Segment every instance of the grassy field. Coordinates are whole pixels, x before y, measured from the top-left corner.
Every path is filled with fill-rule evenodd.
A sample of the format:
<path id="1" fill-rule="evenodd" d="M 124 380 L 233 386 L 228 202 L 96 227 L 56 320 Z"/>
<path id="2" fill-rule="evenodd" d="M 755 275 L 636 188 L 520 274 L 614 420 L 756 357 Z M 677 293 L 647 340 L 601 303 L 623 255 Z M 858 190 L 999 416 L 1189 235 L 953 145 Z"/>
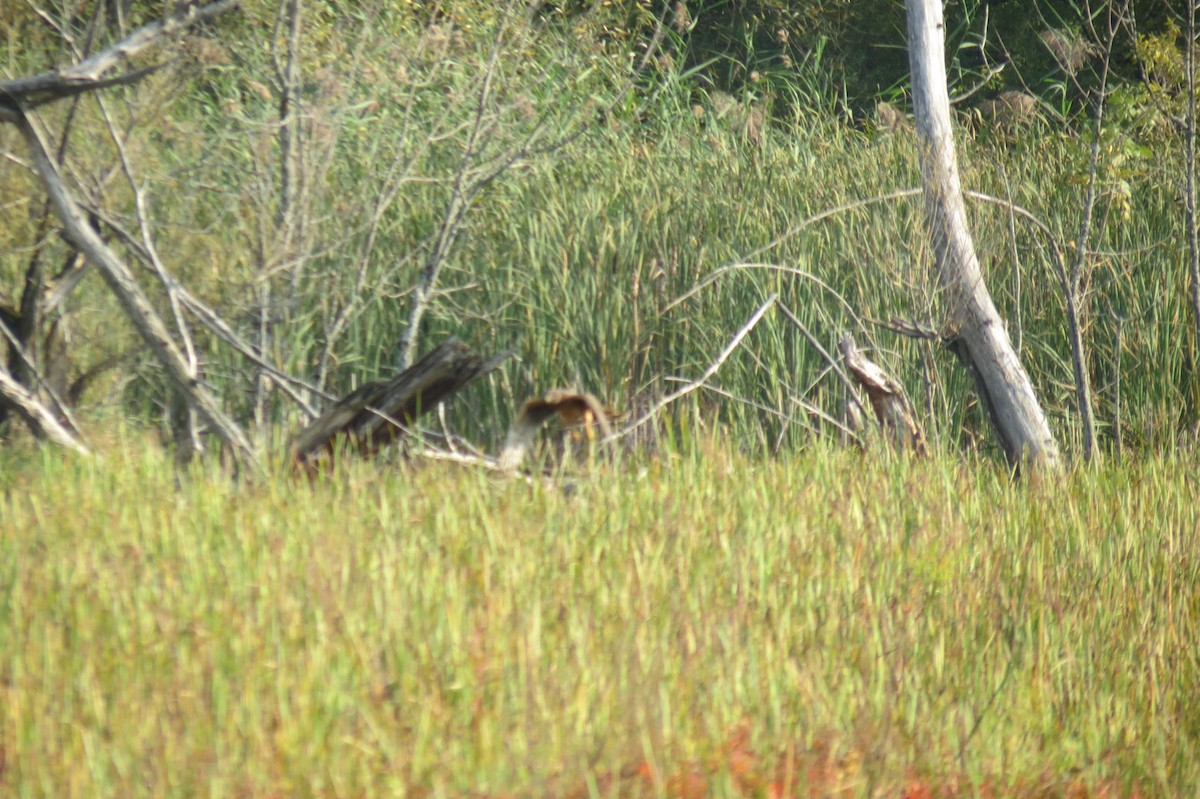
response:
<path id="1" fill-rule="evenodd" d="M 1190 797 L 1200 790 L 1200 663 L 1194 638 L 1200 616 L 1196 471 L 1184 456 L 1108 466 L 1037 484 L 1015 484 L 988 462 L 876 460 L 820 447 L 776 460 L 736 458 L 726 443 L 697 443 L 645 463 L 601 468 L 550 487 L 458 468 L 357 466 L 310 484 L 276 476 L 238 485 L 211 471 L 176 481 L 168 455 L 131 433 L 91 460 L 9 449 L 0 487 L 0 794 L 17 797 L 520 796 Z"/>
<path id="2" fill-rule="evenodd" d="M 53 321 L 68 348 L 70 377 L 113 362 L 77 407 L 91 459 L 31 447 L 18 430 L 0 434 L 0 797 L 548 797 L 671 796 L 1108 799 L 1200 796 L 1200 574 L 1195 456 L 1200 400 L 1182 214 L 1183 149 L 1135 86 L 1115 87 L 1099 135 L 1088 109 L 1006 130 L 955 106 L 963 186 L 992 198 L 970 200 L 970 219 L 985 278 L 1065 452 L 1068 474 L 1020 483 L 1008 479 L 965 373 L 941 347 L 891 334 L 875 322 L 897 317 L 938 326 L 946 319 L 923 219 L 913 132 L 888 133 L 843 96 L 816 54 L 802 65 L 773 61 L 722 87 L 665 52 L 646 69 L 601 18 L 522 16 L 523 3 L 452 3 L 426 19 L 419 3 L 335 4 L 308 17 L 301 46 L 302 226 L 282 230 L 278 91 L 270 42 L 279 4 L 248 0 L 239 16 L 180 44 L 178 63 L 135 84 L 38 111 L 49 141 L 70 130 L 64 174 L 107 212 L 110 243 L 134 266 L 141 251 L 113 231 L 137 228 L 136 187 L 165 268 L 273 363 L 336 396 L 393 371 L 416 288 L 436 261 L 420 352 L 455 334 L 484 355 L 511 350 L 516 356 L 447 406 L 447 428 L 494 453 L 521 401 L 560 386 L 579 386 L 617 409 L 639 411 L 701 373 L 772 293 L 830 349 L 845 330 L 906 386 L 937 455 L 924 462 L 835 449 L 843 392 L 826 363 L 782 315 L 770 312 L 697 394 L 664 413 L 664 447 L 545 484 L 442 465 L 353 463 L 310 484 L 276 469 L 235 481 L 209 461 L 180 476 L 162 446 L 173 390 L 99 278 L 89 272 Z M 19 136 L 0 125 L 0 303 L 16 309 L 31 259 L 69 265 L 74 252 L 40 220 L 41 196 Z M 187 317 L 204 380 L 251 435 L 280 444 L 295 428 L 299 412 L 199 318 Z M 1100 440 L 1098 463 L 1079 466 L 1081 434 L 1061 287 L 1052 270 L 1054 250 L 1081 258 L 1081 327 Z M 35 12 L 9 29 L 6 77 L 50 68 L 69 50 Z M 143 263 L 137 277 L 165 315 L 167 281 Z M 1095 212 L 1083 247 L 1077 242 L 1091 178 Z"/>

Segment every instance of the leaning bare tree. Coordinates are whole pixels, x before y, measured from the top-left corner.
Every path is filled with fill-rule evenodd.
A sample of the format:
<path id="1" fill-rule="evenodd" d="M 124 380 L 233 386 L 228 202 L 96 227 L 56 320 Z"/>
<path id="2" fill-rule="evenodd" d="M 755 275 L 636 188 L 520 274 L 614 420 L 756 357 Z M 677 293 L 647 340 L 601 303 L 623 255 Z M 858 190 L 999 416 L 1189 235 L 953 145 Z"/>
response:
<path id="1" fill-rule="evenodd" d="M 1182 80 L 1183 100 L 1176 112 L 1167 109 L 1167 116 L 1182 141 L 1184 168 L 1183 198 L 1184 202 L 1184 233 L 1189 280 L 1189 299 L 1192 312 L 1195 346 L 1200 348 L 1200 214 L 1197 197 L 1199 190 L 1197 183 L 1198 164 L 1197 157 L 1197 99 L 1199 88 L 1197 74 L 1197 62 L 1200 52 L 1200 31 L 1197 26 L 1197 15 L 1200 5 L 1196 0 L 1186 0 L 1183 11 L 1172 10 L 1170 3 L 1163 2 L 1168 12 L 1175 15 L 1183 25 Z M 1161 88 L 1157 91 L 1152 90 L 1152 98 L 1161 93 Z M 1165 110 L 1160 102 L 1159 110 Z M 1193 362 L 1200 358 L 1194 355 Z"/>
<path id="2" fill-rule="evenodd" d="M 939 279 L 948 304 L 947 339 L 970 373 L 1010 463 L 1018 468 L 1053 469 L 1059 464 L 1059 452 L 1042 409 L 986 287 L 968 228 L 953 139 L 945 65 L 945 34 L 941 0 L 906 0 L 910 63 L 924 197 Z"/>

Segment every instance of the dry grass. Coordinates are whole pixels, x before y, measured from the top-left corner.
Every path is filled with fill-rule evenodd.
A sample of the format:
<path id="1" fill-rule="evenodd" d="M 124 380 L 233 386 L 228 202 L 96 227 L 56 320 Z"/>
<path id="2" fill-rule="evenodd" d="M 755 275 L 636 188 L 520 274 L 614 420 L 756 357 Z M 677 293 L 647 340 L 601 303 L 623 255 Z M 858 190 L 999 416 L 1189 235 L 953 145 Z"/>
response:
<path id="1" fill-rule="evenodd" d="M 4 469 L 0 508 L 0 785 L 6 795 L 62 797 L 214 796 L 740 795 L 853 796 L 1192 796 L 1199 787 L 1196 692 L 1200 671 L 1192 634 L 1200 620 L 1194 469 L 1170 458 L 1076 474 L 1051 484 L 1015 485 L 991 466 L 952 459 L 878 464 L 836 451 L 812 451 L 776 461 L 742 459 L 711 443 L 645 465 L 582 477 L 569 492 L 455 469 L 359 466 L 312 485 L 277 479 L 241 486 L 210 472 L 176 483 L 165 454 L 132 440 L 89 462 L 44 452 Z"/>

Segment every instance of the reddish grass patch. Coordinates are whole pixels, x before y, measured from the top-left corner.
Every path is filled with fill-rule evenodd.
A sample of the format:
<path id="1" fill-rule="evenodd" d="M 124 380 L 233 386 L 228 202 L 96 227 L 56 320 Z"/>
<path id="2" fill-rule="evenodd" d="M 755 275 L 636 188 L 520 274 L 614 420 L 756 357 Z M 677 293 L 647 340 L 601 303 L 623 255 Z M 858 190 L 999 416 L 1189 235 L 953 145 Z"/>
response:
<path id="1" fill-rule="evenodd" d="M 665 797 L 669 799 L 705 799 L 731 783 L 739 795 L 764 799 L 847 799 L 860 795 L 864 786 L 863 763 L 866 753 L 855 749 L 838 755 L 827 740 L 802 749 L 791 743 L 780 752 L 764 758 L 751 747 L 749 724 L 739 724 L 709 758 L 687 761 L 672 771 L 661 775 L 648 761 L 634 761 L 619 770 L 605 772 L 596 777 L 591 788 L 587 783 L 565 794 L 565 799 L 588 799 L 592 797 Z M 872 795 L 900 799 L 1064 799 L 1145 799 L 1145 795 L 1137 785 L 1127 789 L 1111 779 L 1095 783 L 1043 774 L 999 785 L 992 778 L 976 785 L 959 773 L 925 774 L 910 768 L 906 776 L 892 787 L 886 784 L 877 785 Z"/>

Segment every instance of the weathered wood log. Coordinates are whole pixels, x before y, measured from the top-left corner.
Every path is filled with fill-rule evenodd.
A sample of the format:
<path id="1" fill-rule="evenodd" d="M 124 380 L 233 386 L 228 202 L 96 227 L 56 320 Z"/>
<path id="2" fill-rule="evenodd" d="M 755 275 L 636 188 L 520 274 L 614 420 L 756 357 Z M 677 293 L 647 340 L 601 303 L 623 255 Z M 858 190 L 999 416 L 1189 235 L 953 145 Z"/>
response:
<path id="1" fill-rule="evenodd" d="M 491 372 L 512 354 L 506 353 L 484 360 L 456 338 L 450 338 L 409 368 L 389 380 L 374 381 L 363 385 L 339 401 L 325 413 L 295 436 L 290 449 L 293 462 L 300 468 L 311 469 L 324 456 L 332 455 L 339 440 L 348 441 L 360 455 L 369 456 L 399 436 L 418 416 L 433 410 L 440 403 L 452 397 L 472 381 Z"/>
<path id="2" fill-rule="evenodd" d="M 871 406 L 881 427 L 893 443 L 901 449 L 910 449 L 919 456 L 928 456 L 929 452 L 924 432 L 913 414 L 911 404 L 902 385 L 886 373 L 881 367 L 869 360 L 859 352 L 851 335 L 846 333 L 838 344 L 849 371 L 866 392 Z"/>

